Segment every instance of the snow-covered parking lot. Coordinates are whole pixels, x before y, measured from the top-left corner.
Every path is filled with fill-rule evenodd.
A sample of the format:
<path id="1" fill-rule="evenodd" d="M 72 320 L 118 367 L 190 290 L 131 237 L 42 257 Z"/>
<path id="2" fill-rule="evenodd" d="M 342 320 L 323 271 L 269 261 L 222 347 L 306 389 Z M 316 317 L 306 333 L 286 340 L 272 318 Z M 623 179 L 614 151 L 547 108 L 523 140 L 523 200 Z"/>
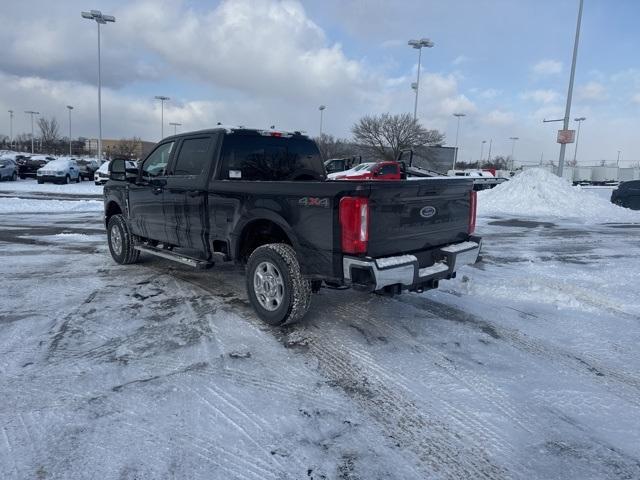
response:
<path id="1" fill-rule="evenodd" d="M 627 211 L 607 222 L 605 209 L 590 219 L 546 215 L 514 216 L 485 193 L 481 194 L 478 233 L 484 237 L 483 261 L 434 291 L 391 298 L 323 289 L 302 324 L 287 328 L 270 328 L 257 319 L 246 300 L 242 271 L 229 265 L 203 272 L 145 256 L 138 265 L 118 266 L 109 257 L 99 210 L 91 197 L 73 200 L 27 199 L 0 201 L 0 478 L 201 479 L 504 479 L 623 479 L 640 478 L 640 243 L 640 218 Z M 14 206 L 28 200 L 33 209 Z"/>

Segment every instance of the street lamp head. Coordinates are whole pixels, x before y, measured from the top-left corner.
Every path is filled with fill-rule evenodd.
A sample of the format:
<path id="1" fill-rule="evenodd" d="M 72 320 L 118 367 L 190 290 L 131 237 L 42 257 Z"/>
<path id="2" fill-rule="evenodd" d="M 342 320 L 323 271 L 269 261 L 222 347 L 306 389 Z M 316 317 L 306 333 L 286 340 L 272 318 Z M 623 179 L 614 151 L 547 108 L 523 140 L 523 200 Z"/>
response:
<path id="1" fill-rule="evenodd" d="M 66 108 L 70 110 L 74 109 L 74 107 L 70 105 L 67 105 Z"/>
<path id="2" fill-rule="evenodd" d="M 488 142 L 486 140 L 481 140 L 483 141 L 480 143 L 484 144 Z"/>
<path id="3" fill-rule="evenodd" d="M 418 83 L 416 82 L 412 82 L 411 85 L 411 87 L 413 90 L 417 90 L 418 86 Z"/>
<path id="4" fill-rule="evenodd" d="M 467 115 L 464 113 L 453 113 L 453 116 L 460 118 L 460 117 L 464 117 Z"/>
<path id="5" fill-rule="evenodd" d="M 164 101 L 170 100 L 170 97 L 166 96 L 155 96 L 154 98 L 159 100 Z"/>
<path id="6" fill-rule="evenodd" d="M 325 105 L 321 105 L 318 107 L 320 111 L 322 111 L 326 109 L 326 106 Z"/>
<path id="7" fill-rule="evenodd" d="M 586 117 L 577 117 L 579 118 L 575 118 L 574 121 L 580 122 L 586 120 Z"/>
<path id="8" fill-rule="evenodd" d="M 416 49 L 420 49 L 424 47 L 430 48 L 434 46 L 434 42 L 427 38 L 423 38 L 421 39 L 413 39 L 408 41 L 408 45 Z"/>
<path id="9" fill-rule="evenodd" d="M 510 140 L 514 140 L 515 141 L 519 140 L 519 137 L 509 137 Z"/>
<path id="10" fill-rule="evenodd" d="M 110 15 L 104 15 L 101 11 L 97 10 L 92 10 L 88 12 L 81 12 L 81 16 L 86 19 L 95 20 L 97 23 L 104 24 L 108 22 L 115 22 L 115 17 Z"/>

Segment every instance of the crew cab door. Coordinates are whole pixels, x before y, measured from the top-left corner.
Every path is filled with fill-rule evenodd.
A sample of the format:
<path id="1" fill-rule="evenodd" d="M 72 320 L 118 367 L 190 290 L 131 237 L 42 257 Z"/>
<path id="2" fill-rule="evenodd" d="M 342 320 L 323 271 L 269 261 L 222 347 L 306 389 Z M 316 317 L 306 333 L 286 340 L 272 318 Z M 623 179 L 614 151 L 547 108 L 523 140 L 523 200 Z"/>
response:
<path id="1" fill-rule="evenodd" d="M 165 226 L 164 201 L 164 192 L 167 181 L 167 168 L 174 151 L 175 141 L 168 141 L 158 145 L 144 161 L 141 170 L 140 177 L 136 183 L 129 184 L 129 215 L 131 227 L 134 234 L 161 242 L 167 242 L 168 238 Z"/>
<path id="2" fill-rule="evenodd" d="M 207 193 L 208 181 L 213 165 L 214 152 L 217 147 L 219 135 L 214 133 L 203 134 L 183 137 L 178 146 L 175 156 L 168 169 L 164 191 L 165 217 L 166 230 L 169 242 L 180 247 L 194 250 L 193 256 L 208 257 L 208 218 Z"/>
<path id="3" fill-rule="evenodd" d="M 399 165 L 395 164 L 388 163 L 380 165 L 373 173 L 373 179 L 378 180 L 401 180 L 401 175 Z"/>

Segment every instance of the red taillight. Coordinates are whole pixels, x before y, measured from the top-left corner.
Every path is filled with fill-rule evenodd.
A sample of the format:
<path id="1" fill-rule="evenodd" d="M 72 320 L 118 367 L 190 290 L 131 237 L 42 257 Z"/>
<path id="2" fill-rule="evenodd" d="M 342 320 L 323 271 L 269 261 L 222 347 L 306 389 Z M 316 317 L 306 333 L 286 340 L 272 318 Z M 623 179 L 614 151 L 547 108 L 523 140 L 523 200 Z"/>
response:
<path id="1" fill-rule="evenodd" d="M 366 253 L 369 233 L 369 203 L 368 198 L 358 197 L 343 197 L 340 202 L 339 209 L 339 217 L 341 228 L 341 243 L 343 253 L 356 254 Z"/>
<path id="2" fill-rule="evenodd" d="M 470 203 L 469 220 L 468 233 L 473 234 L 475 230 L 476 224 L 477 199 L 477 195 L 476 191 L 470 191 Z"/>
<path id="3" fill-rule="evenodd" d="M 282 133 L 280 132 L 272 132 L 271 131 L 270 136 L 275 137 L 282 137 Z"/>

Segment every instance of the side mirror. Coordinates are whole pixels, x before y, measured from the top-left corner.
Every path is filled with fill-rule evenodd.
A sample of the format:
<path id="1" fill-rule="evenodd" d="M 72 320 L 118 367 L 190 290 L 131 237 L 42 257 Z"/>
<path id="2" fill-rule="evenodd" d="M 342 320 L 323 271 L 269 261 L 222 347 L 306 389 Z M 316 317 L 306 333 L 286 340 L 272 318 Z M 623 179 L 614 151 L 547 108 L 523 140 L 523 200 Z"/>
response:
<path id="1" fill-rule="evenodd" d="M 109 179 L 117 181 L 122 181 L 126 180 L 126 165 L 125 160 L 121 159 L 114 159 L 109 165 Z"/>

